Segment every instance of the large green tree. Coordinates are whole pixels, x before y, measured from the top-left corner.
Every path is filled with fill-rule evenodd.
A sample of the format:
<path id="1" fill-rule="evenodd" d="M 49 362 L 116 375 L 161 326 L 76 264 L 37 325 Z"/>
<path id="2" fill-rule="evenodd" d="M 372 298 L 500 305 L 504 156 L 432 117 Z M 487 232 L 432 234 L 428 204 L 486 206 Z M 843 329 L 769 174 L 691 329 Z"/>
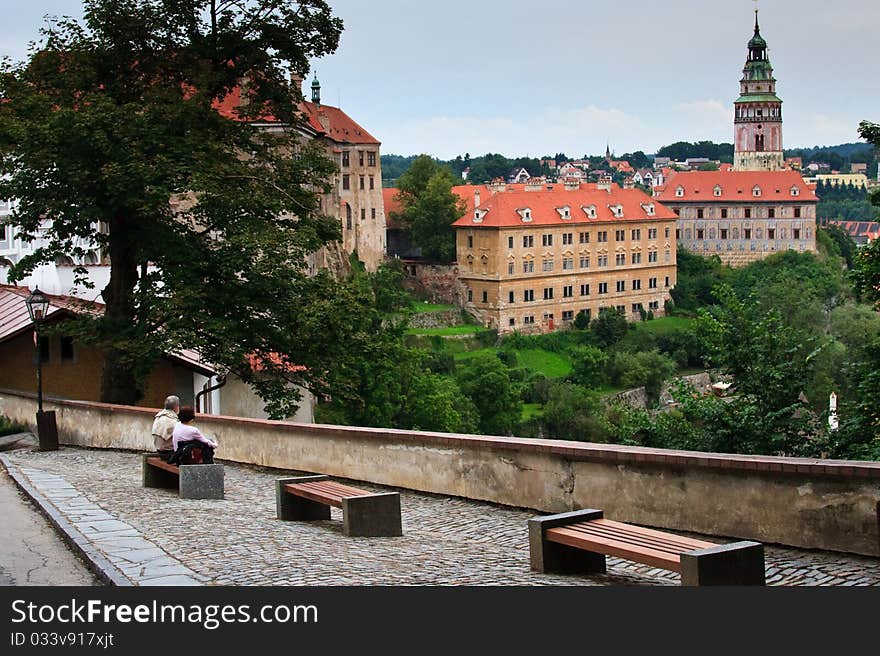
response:
<path id="1" fill-rule="evenodd" d="M 77 238 L 101 245 L 110 259 L 110 283 L 101 291 L 105 312 L 81 327 L 81 336 L 96 343 L 105 354 L 101 397 L 107 402 L 132 403 L 140 398 L 144 376 L 162 352 L 187 347 L 253 381 L 279 414 L 297 399 L 288 382 L 321 388 L 340 344 L 358 326 L 337 309 L 335 283 L 324 276 L 309 278 L 304 268 L 306 256 L 339 235 L 338 222 L 320 213 L 318 198 L 335 168 L 317 147 L 302 143 L 297 131 L 299 88 L 288 83 L 288 70 L 306 73 L 309 59 L 334 52 L 343 26 L 323 0 L 84 0 L 83 20 L 52 19 L 24 63 L 3 63 L 0 77 L 0 197 L 19 199 L 12 219 L 26 239 L 42 238 L 39 248 L 12 268 L 11 278 L 19 280 L 41 263 L 78 251 Z M 267 114 L 293 129 L 267 132 L 248 121 Z M 217 109 L 242 88 L 247 101 L 234 115 Z M 259 376 L 246 363 L 254 357 L 262 360 Z"/>
<path id="2" fill-rule="evenodd" d="M 398 186 L 402 210 L 398 218 L 408 226 L 413 243 L 421 248 L 422 256 L 428 259 L 446 262 L 453 261 L 456 257 L 455 234 L 452 224 L 465 213 L 464 202 L 451 190 L 456 181 L 449 169 L 425 154 L 415 160 L 412 165 L 400 178 Z"/>

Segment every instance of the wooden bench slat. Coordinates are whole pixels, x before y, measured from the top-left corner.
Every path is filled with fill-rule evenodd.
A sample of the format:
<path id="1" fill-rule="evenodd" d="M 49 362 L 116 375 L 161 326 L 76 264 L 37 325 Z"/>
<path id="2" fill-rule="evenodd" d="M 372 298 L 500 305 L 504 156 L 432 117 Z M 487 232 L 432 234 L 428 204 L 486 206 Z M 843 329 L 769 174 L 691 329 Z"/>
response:
<path id="1" fill-rule="evenodd" d="M 610 526 L 596 522 L 583 522 L 576 524 L 569 525 L 565 528 L 591 535 L 597 535 L 638 545 L 654 548 L 672 553 L 681 553 L 709 547 L 717 545 L 712 543 L 684 538 L 678 536 L 662 534 L 658 535 L 654 532 L 647 534 L 640 531 L 630 531 L 626 524 L 624 529 L 619 526 Z"/>
<path id="2" fill-rule="evenodd" d="M 342 504 L 341 497 L 333 496 L 314 491 L 297 484 L 287 484 L 283 486 L 287 492 L 316 502 L 341 508 Z"/>
<path id="3" fill-rule="evenodd" d="M 653 529 L 602 518 L 591 522 L 601 525 L 621 529 L 633 533 L 654 537 L 668 541 L 687 545 L 691 546 L 695 549 L 707 548 L 717 546 L 715 543 L 697 539 L 680 536 Z"/>
<path id="4" fill-rule="evenodd" d="M 158 457 L 153 458 L 148 458 L 146 462 L 150 465 L 170 472 L 179 475 L 179 468 L 176 466 L 168 463 Z"/>
<path id="5" fill-rule="evenodd" d="M 368 496 L 372 493 L 349 486 L 331 481 L 315 481 L 306 483 L 294 484 L 308 487 L 310 489 L 323 491 L 333 495 L 337 495 L 341 497 L 351 497 Z"/>
<path id="6" fill-rule="evenodd" d="M 567 527 L 559 527 L 546 530 L 546 539 L 553 542 L 590 551 L 637 561 L 658 568 L 681 573 L 680 555 L 645 547 L 640 547 L 610 538 L 595 535 L 591 536 L 572 530 Z"/>
<path id="7" fill-rule="evenodd" d="M 284 485 L 284 489 L 290 493 L 316 502 L 341 508 L 343 498 L 370 496 L 372 493 L 331 481 L 308 481 L 300 483 L 290 483 Z"/>
<path id="8" fill-rule="evenodd" d="M 664 552 L 677 556 L 684 552 L 692 551 L 691 547 L 683 547 L 662 542 L 643 539 L 636 536 L 615 534 L 600 530 L 589 530 L 577 528 L 573 526 L 566 526 L 566 528 L 576 533 L 582 534 L 587 540 L 596 537 L 617 541 L 623 544 L 631 545 L 635 548 L 646 548 Z"/>

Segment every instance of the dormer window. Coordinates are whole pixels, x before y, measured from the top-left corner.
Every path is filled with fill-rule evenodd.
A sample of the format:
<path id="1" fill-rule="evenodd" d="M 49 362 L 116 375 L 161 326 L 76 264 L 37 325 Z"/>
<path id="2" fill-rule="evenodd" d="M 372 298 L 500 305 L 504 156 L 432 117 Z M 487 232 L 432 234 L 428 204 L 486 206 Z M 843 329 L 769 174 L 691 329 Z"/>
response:
<path id="1" fill-rule="evenodd" d="M 684 195 L 684 188 L 680 186 L 677 186 L 675 190 L 675 196 L 678 197 L 683 197 Z"/>
<path id="2" fill-rule="evenodd" d="M 596 205 L 583 206 L 582 209 L 585 213 L 588 218 L 596 218 Z"/>
<path id="3" fill-rule="evenodd" d="M 722 189 L 720 185 L 716 185 L 713 191 L 713 195 L 716 197 L 720 197 L 722 194 Z"/>
<path id="4" fill-rule="evenodd" d="M 753 189 L 752 192 L 754 197 L 759 197 L 762 195 L 762 191 L 760 187 L 756 185 Z"/>
<path id="5" fill-rule="evenodd" d="M 655 207 L 653 203 L 648 203 L 650 204 L 642 204 L 641 206 L 648 216 L 654 216 L 655 214 Z"/>
<path id="6" fill-rule="evenodd" d="M 608 207 L 616 218 L 623 218 L 623 209 L 622 205 L 609 205 Z"/>
<path id="7" fill-rule="evenodd" d="M 792 197 L 796 197 L 799 196 L 800 191 L 798 186 L 793 186 L 790 191 Z"/>
<path id="8" fill-rule="evenodd" d="M 480 210 L 475 210 L 474 213 L 473 222 L 476 223 L 481 223 L 483 219 L 484 214 L 485 213 Z"/>
<path id="9" fill-rule="evenodd" d="M 530 208 L 524 208 L 517 211 L 521 217 L 522 222 L 532 222 L 532 214 Z"/>
<path id="10" fill-rule="evenodd" d="M 562 219 L 565 220 L 571 219 L 571 214 L 569 206 L 564 206 L 556 209 Z"/>

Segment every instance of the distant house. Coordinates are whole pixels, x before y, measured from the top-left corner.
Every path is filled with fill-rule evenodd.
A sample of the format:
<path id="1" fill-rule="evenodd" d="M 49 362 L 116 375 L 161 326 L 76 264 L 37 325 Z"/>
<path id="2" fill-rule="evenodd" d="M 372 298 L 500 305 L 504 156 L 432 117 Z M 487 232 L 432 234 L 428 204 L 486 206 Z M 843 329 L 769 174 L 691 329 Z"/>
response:
<path id="1" fill-rule="evenodd" d="M 790 157 L 785 159 L 785 163 L 787 167 L 793 170 L 801 170 L 803 167 L 803 161 L 802 157 Z"/>
<path id="2" fill-rule="evenodd" d="M 461 176 L 462 180 L 466 181 L 468 179 L 470 172 L 470 167 L 466 167 L 466 168 L 462 170 Z M 387 209 L 386 207 L 386 211 L 387 213 Z"/>
<path id="3" fill-rule="evenodd" d="M 147 376 L 143 399 L 137 404 L 143 407 L 161 408 L 166 397 L 173 394 L 180 397 L 182 405 L 195 405 L 198 398 L 200 413 L 264 419 L 268 418 L 262 401 L 249 385 L 234 375 L 218 377 L 220 373 L 216 367 L 203 361 L 197 352 L 189 349 L 163 355 Z M 97 402 L 101 399 L 102 355 L 95 347 L 80 343 L 70 336 L 53 334 L 40 337 L 43 356 L 43 388 L 46 395 L 61 398 Z M 33 391 L 35 387 L 35 352 L 34 329 L 25 304 L 30 288 L 5 285 L 0 286 L 0 388 L 21 391 Z M 84 313 L 103 313 L 103 305 L 69 296 L 48 295 L 50 302 L 45 321 L 48 326 L 55 325 L 67 318 Z M 292 422 L 314 423 L 314 398 L 308 393 L 303 391 L 303 402 Z M 250 364 L 259 371 L 259 362 L 255 360 Z"/>
<path id="4" fill-rule="evenodd" d="M 838 173 L 836 174 L 819 174 L 815 176 L 817 182 L 823 182 L 827 185 L 836 186 L 841 186 L 850 185 L 857 188 L 862 187 L 867 187 L 868 183 L 868 177 L 863 173 L 858 173 L 842 174 Z"/>
<path id="5" fill-rule="evenodd" d="M 661 169 L 670 166 L 671 162 L 671 157 L 655 157 L 654 160 L 653 165 L 655 169 Z"/>
<path id="6" fill-rule="evenodd" d="M 847 232 L 858 245 L 865 245 L 880 237 L 880 223 L 871 221 L 867 222 L 832 220 L 823 220 L 822 225 L 835 225 Z"/>
<path id="7" fill-rule="evenodd" d="M 633 168 L 628 161 L 622 160 L 613 160 L 609 163 L 611 167 L 623 173 L 630 174 L 635 173 Z"/>
<path id="8" fill-rule="evenodd" d="M 525 168 L 519 167 L 521 168 L 514 168 L 508 175 L 507 181 L 511 184 L 521 184 L 525 183 L 532 177 L 529 173 Z"/>
<path id="9" fill-rule="evenodd" d="M 551 171 L 557 169 L 557 161 L 554 159 L 544 159 L 540 162 L 542 166 L 548 167 Z"/>
<path id="10" fill-rule="evenodd" d="M 654 175 L 651 169 L 644 168 L 636 171 L 632 177 L 634 183 L 650 187 L 654 187 Z"/>
<path id="11" fill-rule="evenodd" d="M 586 173 L 581 168 L 570 162 L 567 162 L 557 169 L 557 176 L 560 182 L 570 181 L 574 182 L 581 181 L 586 179 Z"/>
<path id="12" fill-rule="evenodd" d="M 858 173 L 867 174 L 867 163 L 854 163 L 856 162 L 850 164 L 850 172 L 854 174 Z"/>

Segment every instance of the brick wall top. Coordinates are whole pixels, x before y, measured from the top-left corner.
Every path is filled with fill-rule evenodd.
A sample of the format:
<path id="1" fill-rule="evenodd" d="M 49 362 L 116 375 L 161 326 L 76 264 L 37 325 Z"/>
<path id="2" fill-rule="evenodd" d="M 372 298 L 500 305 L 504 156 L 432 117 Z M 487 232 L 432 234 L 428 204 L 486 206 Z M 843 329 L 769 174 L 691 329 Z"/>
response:
<path id="1" fill-rule="evenodd" d="M 389 440 L 450 447 L 553 454 L 573 460 L 623 464 L 656 465 L 666 467 L 696 468 L 788 474 L 825 475 L 880 480 L 880 462 L 799 458 L 753 455 L 741 455 L 671 450 L 573 441 L 407 431 L 394 429 L 308 424 L 223 416 L 199 415 L 198 421 L 205 424 L 221 424 L 225 426 L 258 427 L 282 432 L 293 430 L 301 434 L 324 435 L 330 434 L 355 440 Z M 157 409 L 70 400 L 50 399 L 53 404 L 101 412 L 112 412 L 152 418 Z M 0 394 L 25 398 L 35 398 L 36 394 L 0 389 Z"/>

